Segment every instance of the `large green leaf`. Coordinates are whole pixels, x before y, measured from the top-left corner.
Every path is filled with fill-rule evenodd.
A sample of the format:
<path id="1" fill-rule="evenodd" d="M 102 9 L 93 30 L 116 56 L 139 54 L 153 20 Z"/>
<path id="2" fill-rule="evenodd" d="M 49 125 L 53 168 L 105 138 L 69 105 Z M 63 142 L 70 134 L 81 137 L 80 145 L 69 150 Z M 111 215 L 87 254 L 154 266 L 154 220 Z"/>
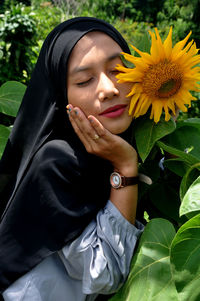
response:
<path id="1" fill-rule="evenodd" d="M 200 130 L 200 118 L 188 118 L 188 119 L 181 121 L 180 120 L 177 124 L 177 128 L 184 126 L 188 126 L 189 128 L 189 126 L 194 127 Z"/>
<path id="2" fill-rule="evenodd" d="M 157 141 L 157 145 L 164 150 L 170 154 L 175 155 L 173 156 L 181 158 L 187 164 L 190 166 L 194 165 L 195 164 L 199 163 L 199 159 L 189 153 L 187 153 L 184 151 L 178 149 L 168 144 L 163 142 L 164 141 Z"/>
<path id="3" fill-rule="evenodd" d="M 190 166 L 182 159 L 180 158 L 172 158 L 174 159 L 170 159 L 164 160 L 164 167 L 166 167 L 174 173 L 179 176 L 182 177 L 184 176 Z"/>
<path id="4" fill-rule="evenodd" d="M 178 231 L 172 243 L 171 250 L 171 256 L 172 270 L 175 282 L 176 287 L 180 297 L 178 298 L 182 301 L 200 301 L 200 238 L 200 214 L 198 214 L 183 225 Z"/>
<path id="5" fill-rule="evenodd" d="M 184 197 L 184 196 L 187 191 L 189 187 L 197 178 L 200 174 L 200 162 L 198 163 L 193 165 L 189 168 L 188 169 L 184 175 L 181 182 L 180 189 L 180 197 L 182 201 Z"/>
<path id="6" fill-rule="evenodd" d="M 10 128 L 6 127 L 7 126 L 0 125 L 0 159 L 1 157 L 6 144 L 8 137 L 10 133 Z"/>
<path id="7" fill-rule="evenodd" d="M 172 276 L 170 264 L 169 255 L 171 243 L 175 235 L 175 231 L 173 225 L 168 221 L 164 219 L 152 219 L 147 225 L 141 237 L 139 245 L 136 254 L 134 255 L 129 276 L 126 282 L 117 294 L 110 299 L 110 301 L 175 301 L 179 301 Z"/>
<path id="8" fill-rule="evenodd" d="M 145 116 L 137 120 L 136 124 L 135 125 L 135 136 L 138 153 L 143 161 L 146 159 L 154 145 L 156 141 L 157 141 L 163 137 L 174 131 L 176 127 L 175 122 L 172 120 L 166 122 L 163 116 L 160 121 L 157 125 L 154 121 Z"/>
<path id="9" fill-rule="evenodd" d="M 196 158 L 200 161 L 200 149 L 199 145 L 200 137 L 200 129 L 195 126 L 188 125 L 184 125 L 176 129 L 174 132 L 167 136 L 162 139 L 162 142 L 176 149 L 189 154 Z"/>
<path id="10" fill-rule="evenodd" d="M 200 210 L 200 175 L 192 184 L 187 191 L 183 199 L 182 203 L 180 207 L 180 216 L 185 215 L 192 212 L 199 212 Z"/>
<path id="11" fill-rule="evenodd" d="M 178 223 L 180 222 L 179 211 L 180 202 L 179 197 L 178 191 L 175 190 L 169 183 L 162 181 L 157 181 L 159 182 L 153 184 L 149 189 L 149 200 L 151 200 L 151 202 L 156 208 L 158 210 L 162 213 L 162 217 L 166 218 L 172 221 L 173 220 L 177 222 Z"/>
<path id="12" fill-rule="evenodd" d="M 26 88 L 26 86 L 18 82 L 14 81 L 9 81 L 5 83 L 0 87 L 0 112 L 10 116 L 14 116 L 15 117 L 19 108 L 20 104 Z"/>

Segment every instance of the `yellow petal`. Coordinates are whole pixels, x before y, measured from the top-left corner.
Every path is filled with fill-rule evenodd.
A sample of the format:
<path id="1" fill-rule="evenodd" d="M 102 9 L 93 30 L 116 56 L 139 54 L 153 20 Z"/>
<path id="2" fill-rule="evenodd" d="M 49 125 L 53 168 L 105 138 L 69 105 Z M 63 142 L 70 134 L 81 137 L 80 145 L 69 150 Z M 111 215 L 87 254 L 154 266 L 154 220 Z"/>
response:
<path id="1" fill-rule="evenodd" d="M 181 51 L 185 53 L 188 52 L 188 54 L 189 54 L 193 46 L 194 47 L 196 48 L 196 46 L 193 40 L 191 40 L 185 47 L 185 48 Z"/>
<path id="2" fill-rule="evenodd" d="M 171 110 L 174 115 L 176 114 L 174 100 L 171 99 L 173 98 L 169 98 L 165 100 L 164 103 L 164 108 L 166 106 Z"/>
<path id="3" fill-rule="evenodd" d="M 164 42 L 164 46 L 166 58 L 169 59 L 170 56 L 172 52 L 172 28 L 171 26 L 167 37 L 165 41 Z"/>
<path id="4" fill-rule="evenodd" d="M 180 97 L 176 97 L 175 100 L 175 102 L 178 108 L 184 112 L 188 111 L 187 110 L 187 109 L 185 105 L 181 96 Z M 179 95 L 181 95 L 180 92 Z"/>
<path id="5" fill-rule="evenodd" d="M 140 95 L 141 94 L 134 94 L 134 95 L 131 99 L 129 110 L 129 114 L 131 115 L 137 102 Z"/>
<path id="6" fill-rule="evenodd" d="M 143 100 L 143 104 L 141 105 L 140 112 L 141 115 L 147 114 L 146 113 L 148 110 L 151 104 L 151 100 L 146 96 L 143 94 L 144 99 Z"/>
<path id="7" fill-rule="evenodd" d="M 153 101 L 152 106 L 152 107 L 154 118 L 155 123 L 159 122 L 161 114 L 162 114 L 162 111 L 163 105 L 161 101 Z"/>
<path id="8" fill-rule="evenodd" d="M 192 46 L 193 41 L 189 42 L 191 43 L 188 43 L 187 47 L 186 47 L 182 50 L 176 54 L 174 56 L 173 54 L 171 59 L 175 61 L 177 63 L 181 65 L 184 65 L 184 63 L 187 63 L 189 59 L 190 58 L 196 55 L 198 51 L 198 49 L 196 47 L 195 42 Z"/>
<path id="9" fill-rule="evenodd" d="M 138 58 L 130 54 L 123 52 L 122 53 L 122 54 L 126 60 L 130 61 L 131 63 L 135 64 L 136 61 L 137 63 Z"/>
<path id="10" fill-rule="evenodd" d="M 143 74 L 139 72 L 135 71 L 136 72 L 125 73 L 121 73 L 116 75 L 116 78 L 120 80 L 128 81 L 129 82 L 136 82 L 141 81 Z"/>
<path id="11" fill-rule="evenodd" d="M 136 93 L 142 93 L 142 86 L 141 85 L 136 83 L 136 84 L 133 85 L 131 91 L 126 97 L 129 97 Z"/>
<path id="12" fill-rule="evenodd" d="M 141 94 L 139 100 L 138 98 L 137 106 L 135 108 L 134 116 L 136 117 L 140 117 L 138 116 L 143 115 L 142 113 L 141 115 L 141 110 L 145 97 L 145 95 L 143 94 Z"/>
<path id="13" fill-rule="evenodd" d="M 192 68 L 190 67 L 195 66 L 200 63 L 200 55 L 196 55 L 196 56 L 189 58 L 186 62 L 182 64 L 183 66 L 181 67 L 185 68 L 189 67 Z"/>
<path id="14" fill-rule="evenodd" d="M 132 45 L 130 46 L 141 56 L 144 61 L 144 62 L 148 64 L 152 62 L 152 58 L 151 58 L 150 54 L 149 54 L 145 52 L 143 52 L 139 50 L 135 47 Z"/>
<path id="15" fill-rule="evenodd" d="M 177 61 L 181 59 L 185 59 L 189 56 L 189 52 L 187 52 L 190 47 L 192 46 L 193 40 L 192 41 L 188 43 L 188 44 L 184 49 L 177 52 L 172 52 L 171 60 L 175 60 L 173 61 L 179 62 Z"/>
<path id="16" fill-rule="evenodd" d="M 196 45 L 195 41 L 192 46 L 188 52 L 188 55 L 193 56 L 197 54 L 198 52 L 198 50 L 196 46 Z"/>
<path id="17" fill-rule="evenodd" d="M 121 65 L 117 64 L 115 68 L 116 70 L 124 72 L 132 72 L 133 70 L 133 68 L 128 68 Z"/>
<path id="18" fill-rule="evenodd" d="M 156 40 L 155 34 L 149 31 L 150 37 L 151 35 L 152 43 L 150 51 L 151 55 L 151 56 L 153 63 L 157 63 L 159 59 L 159 53 L 157 45 Z"/>
<path id="19" fill-rule="evenodd" d="M 187 107 L 183 104 L 181 100 L 176 100 L 176 104 L 179 109 L 184 112 L 187 112 Z"/>
<path id="20" fill-rule="evenodd" d="M 174 52 L 178 52 L 184 47 L 188 40 L 192 32 L 190 31 L 188 35 L 186 36 L 184 40 L 180 41 L 174 46 L 173 51 Z"/>
<path id="21" fill-rule="evenodd" d="M 169 110 L 167 104 L 164 105 L 165 117 L 165 121 L 169 121 L 169 120 L 171 116 L 169 113 Z"/>
<path id="22" fill-rule="evenodd" d="M 161 60 L 165 59 L 165 52 L 163 44 L 158 31 L 156 27 L 155 29 L 157 40 L 157 46 L 159 50 L 160 61 Z"/>

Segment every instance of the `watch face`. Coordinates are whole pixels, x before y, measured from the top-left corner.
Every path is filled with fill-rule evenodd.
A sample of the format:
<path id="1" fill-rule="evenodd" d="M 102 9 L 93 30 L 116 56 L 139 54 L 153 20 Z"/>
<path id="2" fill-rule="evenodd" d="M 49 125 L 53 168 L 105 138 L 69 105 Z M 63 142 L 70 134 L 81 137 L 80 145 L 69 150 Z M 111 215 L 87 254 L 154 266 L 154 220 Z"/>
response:
<path id="1" fill-rule="evenodd" d="M 111 175 L 110 180 L 111 186 L 115 188 L 117 188 L 121 187 L 121 177 L 117 172 L 113 172 Z"/>
<path id="2" fill-rule="evenodd" d="M 120 182 L 119 180 L 119 176 L 115 175 L 114 175 L 112 180 L 113 180 L 114 185 L 117 185 L 118 186 Z"/>

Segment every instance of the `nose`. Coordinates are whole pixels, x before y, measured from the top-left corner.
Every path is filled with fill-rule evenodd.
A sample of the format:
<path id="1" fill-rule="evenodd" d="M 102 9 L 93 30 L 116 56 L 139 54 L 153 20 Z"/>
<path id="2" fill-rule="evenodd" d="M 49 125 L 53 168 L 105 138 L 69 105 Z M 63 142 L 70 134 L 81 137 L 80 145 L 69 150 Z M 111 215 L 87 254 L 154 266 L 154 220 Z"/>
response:
<path id="1" fill-rule="evenodd" d="M 99 100 L 102 101 L 109 99 L 110 99 L 114 96 L 115 96 L 119 95 L 119 91 L 116 87 L 115 84 L 116 83 L 112 81 L 107 74 L 103 73 L 100 76 L 98 86 Z"/>

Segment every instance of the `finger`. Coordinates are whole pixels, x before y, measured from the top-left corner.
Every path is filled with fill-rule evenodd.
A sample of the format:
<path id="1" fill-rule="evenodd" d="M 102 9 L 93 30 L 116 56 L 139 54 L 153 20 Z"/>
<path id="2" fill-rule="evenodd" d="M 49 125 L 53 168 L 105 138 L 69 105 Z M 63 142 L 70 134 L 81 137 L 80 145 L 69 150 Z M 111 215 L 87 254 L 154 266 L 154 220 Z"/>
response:
<path id="1" fill-rule="evenodd" d="M 113 139 L 113 134 L 112 134 L 101 124 L 99 120 L 92 115 L 90 115 L 89 114 L 88 119 L 95 132 L 103 139 L 107 141 L 109 141 Z"/>
<path id="2" fill-rule="evenodd" d="M 80 108 L 75 107 L 73 111 L 72 109 L 71 115 L 74 120 L 82 133 L 83 137 L 84 136 L 88 143 L 92 144 L 97 140 L 99 135 L 98 134 L 93 127 L 86 116 L 85 115 L 80 109 Z"/>
<path id="3" fill-rule="evenodd" d="M 75 121 L 71 115 L 71 112 L 69 115 L 69 119 L 74 130 L 77 135 L 83 144 L 85 145 L 87 142 L 83 134 L 82 133 L 82 132 Z"/>
<path id="4" fill-rule="evenodd" d="M 85 140 L 85 137 L 81 129 L 78 125 L 76 121 L 73 117 L 72 111 L 73 109 L 73 107 L 68 105 L 67 107 L 67 111 L 69 118 L 70 121 L 75 132 L 81 141 L 84 145 L 85 147 L 88 142 L 86 138 Z"/>
<path id="5" fill-rule="evenodd" d="M 96 140 L 100 137 L 104 138 L 104 135 L 111 136 L 112 134 L 104 128 L 102 124 L 92 115 L 90 115 L 89 114 L 88 119 L 85 115 L 81 110 L 81 109 L 77 107 L 73 108 L 73 107 L 71 104 L 67 105 L 68 113 L 69 111 L 71 115 L 77 124 L 80 130 L 87 140 L 88 139 L 92 140 Z M 89 120 L 89 124 L 88 122 Z"/>
<path id="6" fill-rule="evenodd" d="M 99 141 L 99 137 L 97 134 L 91 126 L 89 122 L 83 112 L 78 108 L 74 108 L 70 107 L 71 108 L 70 111 L 69 116 L 70 114 L 70 120 L 73 126 L 76 133 L 80 139 L 86 149 L 89 153 L 94 153 L 97 151 L 97 147 L 96 143 L 98 139 Z"/>

